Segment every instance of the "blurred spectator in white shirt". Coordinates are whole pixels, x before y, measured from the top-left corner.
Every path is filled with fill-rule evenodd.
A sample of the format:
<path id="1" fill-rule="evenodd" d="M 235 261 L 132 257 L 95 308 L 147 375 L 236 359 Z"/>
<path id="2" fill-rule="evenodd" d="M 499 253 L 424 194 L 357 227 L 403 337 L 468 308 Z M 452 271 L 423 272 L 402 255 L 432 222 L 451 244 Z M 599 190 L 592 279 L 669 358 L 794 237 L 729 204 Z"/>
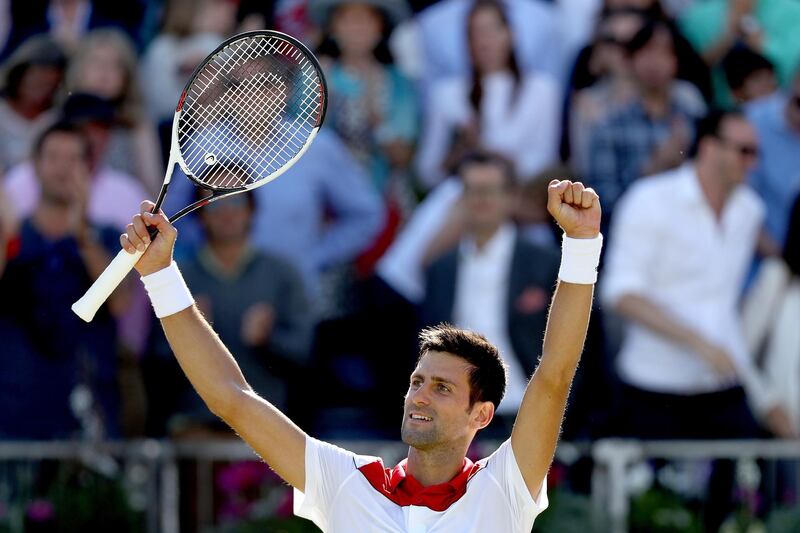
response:
<path id="1" fill-rule="evenodd" d="M 427 189 L 433 187 L 451 172 L 454 163 L 466 153 L 476 149 L 488 149 L 502 154 L 514 162 L 516 172 L 525 179 L 556 159 L 559 134 L 561 96 L 559 84 L 553 77 L 543 72 L 526 73 L 519 66 L 511 27 L 502 4 L 494 0 L 477 0 L 466 18 L 471 75 L 442 80 L 433 86 L 425 111 L 426 120 L 417 159 L 417 168 L 420 180 Z"/>

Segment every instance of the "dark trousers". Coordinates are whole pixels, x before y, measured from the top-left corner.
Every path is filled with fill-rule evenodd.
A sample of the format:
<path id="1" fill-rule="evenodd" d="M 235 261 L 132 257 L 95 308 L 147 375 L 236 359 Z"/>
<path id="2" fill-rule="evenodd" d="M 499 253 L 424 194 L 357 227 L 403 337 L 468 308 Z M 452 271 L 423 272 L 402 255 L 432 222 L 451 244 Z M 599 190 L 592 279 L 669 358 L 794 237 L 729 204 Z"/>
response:
<path id="1" fill-rule="evenodd" d="M 740 386 L 716 392 L 692 395 L 681 395 L 658 393 L 643 390 L 623 384 L 620 414 L 620 434 L 627 437 L 649 440 L 662 439 L 732 439 L 763 438 L 765 434 L 754 418 L 747 403 L 745 392 Z M 703 516 L 706 531 L 716 533 L 728 514 L 734 509 L 735 502 L 733 496 L 735 465 L 731 460 L 714 460 Z"/>

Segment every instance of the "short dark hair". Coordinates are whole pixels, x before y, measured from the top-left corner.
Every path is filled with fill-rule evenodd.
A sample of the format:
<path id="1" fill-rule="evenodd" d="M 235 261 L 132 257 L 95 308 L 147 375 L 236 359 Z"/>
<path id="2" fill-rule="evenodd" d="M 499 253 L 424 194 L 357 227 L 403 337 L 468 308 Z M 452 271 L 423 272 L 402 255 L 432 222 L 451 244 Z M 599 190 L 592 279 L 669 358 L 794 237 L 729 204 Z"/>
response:
<path id="1" fill-rule="evenodd" d="M 693 158 L 698 155 L 700 143 L 705 137 L 718 137 L 724 120 L 728 118 L 734 118 L 745 119 L 745 115 L 737 108 L 727 109 L 713 108 L 703 117 L 697 121 L 695 136 L 694 141 L 688 153 L 689 158 Z"/>
<path id="2" fill-rule="evenodd" d="M 722 60 L 722 66 L 727 82 L 731 89 L 736 90 L 742 88 L 749 77 L 756 72 L 763 70 L 767 70 L 774 73 L 775 69 L 773 63 L 763 55 L 744 45 L 737 45 L 730 50 Z"/>
<path id="3" fill-rule="evenodd" d="M 645 23 L 641 29 L 626 43 L 625 47 L 629 56 L 633 56 L 645 47 L 653 39 L 657 32 L 661 31 L 665 31 L 669 34 L 672 41 L 673 51 L 677 58 L 677 48 L 676 50 L 677 41 L 675 31 L 669 24 L 662 20 L 656 19 L 651 19 Z"/>
<path id="4" fill-rule="evenodd" d="M 34 159 L 37 159 L 41 154 L 45 142 L 52 134 L 61 133 L 72 135 L 78 138 L 83 146 L 83 153 L 85 160 L 90 162 L 92 159 L 92 152 L 91 143 L 85 130 L 79 125 L 72 122 L 62 120 L 54 123 L 41 132 L 36 138 L 33 144 L 33 150 L 32 154 Z"/>
<path id="5" fill-rule="evenodd" d="M 507 380 L 507 368 L 500 355 L 498 349 L 483 336 L 475 332 L 458 328 L 450 324 L 444 323 L 421 330 L 419 335 L 420 345 L 420 352 L 418 361 L 430 351 L 446 352 L 463 359 L 473 367 L 469 373 L 470 395 L 470 408 L 476 401 L 488 401 L 493 403 L 496 408 L 502 400 L 505 393 Z"/>
<path id="6" fill-rule="evenodd" d="M 472 151 L 463 156 L 458 162 L 456 168 L 456 174 L 463 179 L 463 171 L 468 167 L 474 165 L 492 165 L 501 169 L 506 185 L 510 188 L 514 187 L 517 183 L 517 179 L 514 164 L 511 160 L 500 154 L 489 151 Z"/>

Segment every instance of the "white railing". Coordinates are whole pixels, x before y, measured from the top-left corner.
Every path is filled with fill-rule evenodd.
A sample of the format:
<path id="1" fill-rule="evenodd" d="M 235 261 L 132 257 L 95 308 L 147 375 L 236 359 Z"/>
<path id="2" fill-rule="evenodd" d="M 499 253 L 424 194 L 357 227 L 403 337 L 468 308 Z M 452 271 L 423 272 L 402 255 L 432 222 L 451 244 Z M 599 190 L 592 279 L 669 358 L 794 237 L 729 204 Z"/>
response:
<path id="1" fill-rule="evenodd" d="M 0 442 L 0 463 L 14 461 L 76 460 L 99 472 L 113 477 L 121 465 L 134 461 L 147 474 L 140 477 L 146 485 L 147 503 L 143 506 L 147 533 L 177 533 L 180 529 L 180 472 L 177 463 L 182 460 L 196 460 L 197 524 L 201 526 L 213 524 L 213 462 L 218 461 L 252 460 L 256 458 L 255 453 L 241 441 L 182 441 L 133 440 L 92 444 L 76 441 L 36 442 Z M 630 495 L 627 481 L 629 469 L 643 461 L 656 458 L 678 460 L 724 458 L 745 460 L 752 459 L 800 459 L 800 441 L 760 440 L 725 441 L 641 441 L 606 439 L 591 443 L 560 443 L 556 459 L 568 465 L 583 457 L 592 456 L 595 465 L 592 477 L 592 505 L 596 519 L 613 533 L 624 533 L 627 529 L 627 519 L 630 506 Z M 387 464 L 394 464 L 407 453 L 407 447 L 400 442 L 380 441 L 335 442 L 350 451 L 383 457 Z M 482 451 L 492 451 L 500 442 L 481 442 Z"/>

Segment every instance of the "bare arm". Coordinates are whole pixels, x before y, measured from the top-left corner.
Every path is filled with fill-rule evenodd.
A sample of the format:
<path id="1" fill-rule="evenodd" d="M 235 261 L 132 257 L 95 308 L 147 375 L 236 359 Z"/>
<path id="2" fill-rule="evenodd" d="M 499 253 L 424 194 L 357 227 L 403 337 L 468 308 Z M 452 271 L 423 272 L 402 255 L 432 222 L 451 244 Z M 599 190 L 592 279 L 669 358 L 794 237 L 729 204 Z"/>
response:
<path id="1" fill-rule="evenodd" d="M 544 341 L 543 353 L 537 369 L 527 387 L 511 437 L 511 444 L 519 467 L 528 488 L 533 496 L 537 494 L 552 462 L 571 385 L 582 351 L 587 331 L 594 286 L 559 282 L 550 310 Z M 550 183 L 548 209 L 569 236 L 575 238 L 592 238 L 598 236 L 601 216 L 598 196 L 590 189 L 584 190 L 583 184 L 566 181 Z"/>
<path id="2" fill-rule="evenodd" d="M 305 486 L 305 433 L 275 407 L 260 397 L 250 388 L 234 358 L 195 307 L 195 305 L 160 320 L 165 333 L 180 365 L 194 387 L 211 411 L 223 419 L 288 483 L 302 491 Z M 143 276 L 156 272 L 168 266 L 172 259 L 172 250 L 177 232 L 162 213 L 150 217 L 149 211 L 154 205 L 150 202 L 143 202 L 141 215 L 136 215 L 127 234 L 121 237 L 122 246 L 131 253 L 148 240 L 146 226 L 156 226 L 160 232 L 137 264 L 136 269 Z"/>

